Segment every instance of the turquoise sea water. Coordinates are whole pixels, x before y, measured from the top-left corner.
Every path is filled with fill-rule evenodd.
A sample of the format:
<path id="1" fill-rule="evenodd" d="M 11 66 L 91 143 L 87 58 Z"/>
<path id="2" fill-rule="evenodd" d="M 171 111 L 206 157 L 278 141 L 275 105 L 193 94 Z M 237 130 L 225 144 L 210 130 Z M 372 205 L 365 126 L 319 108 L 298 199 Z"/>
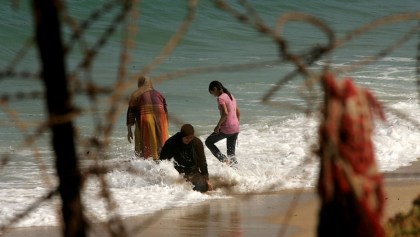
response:
<path id="1" fill-rule="evenodd" d="M 213 80 L 220 80 L 236 97 L 242 112 L 241 129 L 237 150 L 239 166 L 235 169 L 221 165 L 206 148 L 210 175 L 230 184 L 234 192 L 249 192 L 286 189 L 299 187 L 310 188 L 316 184 L 318 161 L 309 148 L 316 142 L 316 131 L 318 123 L 316 116 L 307 117 L 301 111 L 284 106 L 272 107 L 260 103 L 262 97 L 280 80 L 295 69 L 294 64 L 269 62 L 279 59 L 279 49 L 272 39 L 258 32 L 248 24 L 241 23 L 225 12 L 215 8 L 211 1 L 199 1 L 195 18 L 184 38 L 169 57 L 149 74 L 153 79 L 168 73 L 189 68 L 266 63 L 257 68 L 229 72 L 217 71 L 187 75 L 154 84 L 156 88 L 166 96 L 170 115 L 195 126 L 199 137 L 204 140 L 217 122 L 218 114 L 215 98 L 208 93 L 208 83 Z M 126 141 L 125 104 L 121 103 L 121 112 L 114 126 L 106 162 L 113 164 L 123 162 L 139 171 L 140 175 L 133 175 L 118 169 L 108 175 L 111 190 L 119 205 L 119 213 L 124 216 L 153 212 L 162 208 L 183 205 L 213 198 L 229 198 L 228 194 L 219 189 L 211 196 L 193 192 L 187 184 L 180 184 L 178 175 L 169 162 L 156 165 L 148 161 L 130 161 L 133 157 L 133 146 Z M 338 40 L 349 32 L 378 19 L 392 14 L 420 12 L 420 3 L 416 0 L 387 2 L 381 1 L 276 1 L 260 0 L 249 2 L 267 26 L 275 28 L 278 18 L 290 12 L 300 12 L 315 16 L 332 29 Z M 42 177 L 39 161 L 34 158 L 34 150 L 26 146 L 18 123 L 11 120 L 4 108 L 0 112 L 0 150 L 2 155 L 10 155 L 10 162 L 0 170 L 0 220 L 4 223 L 50 189 Z M 356 82 L 372 90 L 385 106 L 403 112 L 408 119 L 417 120 L 420 115 L 415 70 L 419 32 L 403 45 L 381 58 L 342 75 L 353 77 Z M 179 27 L 187 12 L 186 1 L 149 0 L 140 2 L 136 25 L 138 32 L 134 47 L 129 52 L 131 58 L 127 65 L 128 78 L 132 78 L 155 58 Z M 411 163 L 420 157 L 420 130 L 413 123 L 386 110 L 388 122 L 378 122 L 374 138 L 378 163 L 381 171 L 391 171 Z M 33 21 L 29 4 L 22 2 L 16 11 L 8 4 L 0 4 L 0 69 L 2 73 L 12 64 L 17 71 L 38 72 L 39 65 L 34 45 L 17 65 L 12 61 L 33 33 Z M 330 60 L 333 71 L 354 64 L 377 54 L 395 42 L 419 22 L 412 20 L 384 26 L 357 37 L 333 51 L 329 58 L 323 57 L 310 67 L 315 73 Z M 114 87 L 117 80 L 123 29 L 119 26 L 96 57 L 92 69 L 91 79 L 100 86 Z M 92 21 L 83 38 L 85 45 L 76 44 L 66 60 L 67 69 L 83 80 L 89 79 L 85 72 L 77 68 L 82 56 L 83 47 L 93 47 L 120 9 L 116 7 L 97 20 Z M 92 135 L 97 121 L 106 122 L 104 115 L 110 108 L 110 99 L 104 96 L 99 98 L 98 111 L 93 114 L 87 95 L 76 94 L 72 103 L 85 112 L 74 121 L 81 140 Z M 326 37 L 314 27 L 300 22 L 289 22 L 282 31 L 292 52 L 303 52 L 318 44 L 326 44 Z M 27 125 L 27 130 L 31 135 L 45 118 L 45 105 L 42 99 L 12 99 L 9 104 L 16 112 L 20 121 Z M 0 96 L 44 90 L 42 83 L 34 79 L 1 76 Z M 272 100 L 304 108 L 306 104 L 298 94 L 303 82 L 302 77 L 297 77 L 275 93 Z M 54 205 L 57 201 L 40 207 L 17 225 L 23 226 L 56 225 Z M 80 23 L 107 1 L 67 1 L 67 12 Z M 52 184 L 56 183 L 49 137 L 46 131 L 34 145 L 46 167 L 46 173 Z M 95 205 L 96 181 L 88 181 L 84 199 L 87 207 L 100 218 L 104 218 L 106 211 L 102 206 Z M 63 41 L 70 42 L 70 28 L 66 24 L 63 28 Z M 180 125 L 172 121 L 169 133 L 177 132 Z M 246 12 L 239 4 L 228 0 L 238 12 Z M 134 88 L 134 84 L 123 93 L 128 96 Z M 143 200 L 154 200 L 145 205 Z"/>

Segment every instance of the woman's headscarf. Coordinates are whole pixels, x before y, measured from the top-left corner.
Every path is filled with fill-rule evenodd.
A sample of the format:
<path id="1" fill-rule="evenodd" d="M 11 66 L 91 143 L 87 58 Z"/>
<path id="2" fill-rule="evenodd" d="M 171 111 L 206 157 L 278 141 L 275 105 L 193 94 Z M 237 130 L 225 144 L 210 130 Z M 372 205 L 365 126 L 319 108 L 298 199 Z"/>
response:
<path id="1" fill-rule="evenodd" d="M 152 82 L 148 76 L 140 76 L 138 80 L 138 88 L 131 96 L 129 103 L 130 106 L 135 106 L 136 101 L 139 96 L 148 91 L 153 90 L 153 86 Z"/>

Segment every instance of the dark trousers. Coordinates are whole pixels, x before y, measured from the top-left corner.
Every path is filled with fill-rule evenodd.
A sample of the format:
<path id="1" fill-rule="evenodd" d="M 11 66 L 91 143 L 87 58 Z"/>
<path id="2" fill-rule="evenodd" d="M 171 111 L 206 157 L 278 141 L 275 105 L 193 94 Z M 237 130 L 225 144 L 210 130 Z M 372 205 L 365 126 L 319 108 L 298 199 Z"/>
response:
<path id="1" fill-rule="evenodd" d="M 229 134 L 219 133 L 213 133 L 206 139 L 205 143 L 208 148 L 216 158 L 223 162 L 228 158 L 222 153 L 220 151 L 216 145 L 214 144 L 223 139 L 226 139 L 227 151 L 227 156 L 232 159 L 234 163 L 235 161 L 236 163 L 235 154 L 236 143 L 238 136 L 239 133 Z"/>

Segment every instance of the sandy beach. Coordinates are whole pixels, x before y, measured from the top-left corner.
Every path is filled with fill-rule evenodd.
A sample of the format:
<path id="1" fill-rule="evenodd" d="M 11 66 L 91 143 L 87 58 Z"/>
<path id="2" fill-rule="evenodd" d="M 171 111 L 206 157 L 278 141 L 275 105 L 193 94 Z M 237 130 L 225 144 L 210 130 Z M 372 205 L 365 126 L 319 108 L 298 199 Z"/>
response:
<path id="1" fill-rule="evenodd" d="M 124 226 L 127 236 L 228 236 L 232 237 L 243 236 L 284 236 L 291 237 L 316 236 L 317 215 L 319 206 L 318 198 L 314 189 L 308 190 L 292 190 L 279 192 L 241 195 L 234 195 L 231 199 L 212 200 L 188 206 L 161 211 L 157 213 L 129 218 L 124 220 Z M 385 179 L 386 203 L 384 221 L 399 212 L 406 212 L 410 209 L 412 201 L 420 194 L 420 186 L 418 172 L 420 168 L 420 160 L 412 165 L 384 175 Z M 40 236 L 52 237 L 61 235 L 58 227 L 37 227 L 35 228 L 16 228 L 10 229 L 2 236 L 13 237 Z M 89 236 L 108 236 L 105 225 L 93 224 Z"/>

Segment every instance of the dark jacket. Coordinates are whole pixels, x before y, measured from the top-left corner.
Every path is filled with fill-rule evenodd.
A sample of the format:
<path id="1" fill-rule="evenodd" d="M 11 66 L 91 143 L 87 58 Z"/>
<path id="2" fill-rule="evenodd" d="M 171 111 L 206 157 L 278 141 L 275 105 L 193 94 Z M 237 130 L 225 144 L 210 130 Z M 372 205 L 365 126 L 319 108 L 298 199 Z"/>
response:
<path id="1" fill-rule="evenodd" d="M 181 133 L 179 132 L 167 140 L 162 148 L 160 155 L 160 160 L 164 160 L 174 158 L 174 167 L 180 174 L 191 175 L 198 173 L 200 173 L 208 179 L 208 172 L 206 159 L 204 151 L 204 147 L 202 141 L 196 137 L 188 144 L 183 144 Z"/>

